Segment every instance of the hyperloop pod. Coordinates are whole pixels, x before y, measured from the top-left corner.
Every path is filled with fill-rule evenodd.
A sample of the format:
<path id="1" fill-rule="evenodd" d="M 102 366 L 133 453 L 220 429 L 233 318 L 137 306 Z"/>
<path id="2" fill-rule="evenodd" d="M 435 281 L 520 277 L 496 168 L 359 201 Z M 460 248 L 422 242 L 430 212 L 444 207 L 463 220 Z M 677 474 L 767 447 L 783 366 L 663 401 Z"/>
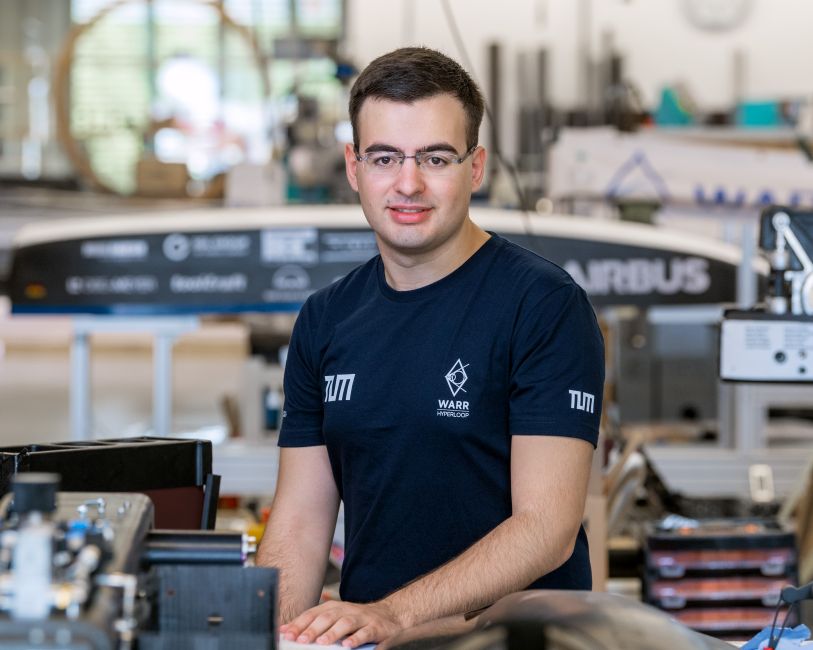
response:
<path id="1" fill-rule="evenodd" d="M 334 281 L 378 253 L 375 237 L 358 206 L 292 206 L 260 209 L 217 209 L 45 221 L 23 226 L 14 241 L 7 289 L 14 313 L 148 315 L 297 311 L 310 294 Z M 735 245 L 663 227 L 581 217 L 531 214 L 508 210 L 471 207 L 471 218 L 480 226 L 540 254 L 563 267 L 585 289 L 594 306 L 625 305 L 645 306 L 731 303 L 736 300 L 741 250 Z M 767 276 L 768 265 L 762 260 L 754 260 L 753 271 Z"/>

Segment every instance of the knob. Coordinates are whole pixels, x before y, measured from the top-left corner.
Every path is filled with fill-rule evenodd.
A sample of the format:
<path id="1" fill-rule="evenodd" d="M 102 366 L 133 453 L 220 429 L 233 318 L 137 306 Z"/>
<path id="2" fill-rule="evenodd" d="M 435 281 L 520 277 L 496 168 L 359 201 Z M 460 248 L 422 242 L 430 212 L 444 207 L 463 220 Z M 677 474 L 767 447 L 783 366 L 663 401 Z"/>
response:
<path id="1" fill-rule="evenodd" d="M 59 486 L 60 476 L 54 473 L 23 472 L 13 475 L 12 480 L 12 488 L 14 500 L 14 511 L 21 515 L 34 512 L 51 513 L 56 510 L 56 494 Z"/>

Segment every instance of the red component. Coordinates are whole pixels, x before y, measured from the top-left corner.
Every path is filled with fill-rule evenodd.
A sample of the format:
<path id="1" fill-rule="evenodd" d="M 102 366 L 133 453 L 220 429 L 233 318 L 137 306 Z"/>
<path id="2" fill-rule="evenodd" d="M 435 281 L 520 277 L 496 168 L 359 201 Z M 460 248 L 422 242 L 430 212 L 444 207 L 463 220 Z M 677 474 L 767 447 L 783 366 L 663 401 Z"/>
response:
<path id="1" fill-rule="evenodd" d="M 220 496 L 218 502 L 218 507 L 222 509 L 237 509 L 240 504 L 240 499 L 238 496 L 226 495 L 224 496 Z"/>

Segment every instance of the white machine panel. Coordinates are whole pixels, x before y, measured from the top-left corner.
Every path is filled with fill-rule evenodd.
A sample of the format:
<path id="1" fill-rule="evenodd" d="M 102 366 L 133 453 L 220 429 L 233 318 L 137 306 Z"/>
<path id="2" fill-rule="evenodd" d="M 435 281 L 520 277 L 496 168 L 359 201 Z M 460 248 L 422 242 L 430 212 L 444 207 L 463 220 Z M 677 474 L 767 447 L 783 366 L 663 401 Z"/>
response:
<path id="1" fill-rule="evenodd" d="M 721 327 L 720 360 L 720 375 L 722 379 L 734 381 L 791 382 L 813 382 L 813 322 L 809 319 L 753 318 L 724 318 Z"/>

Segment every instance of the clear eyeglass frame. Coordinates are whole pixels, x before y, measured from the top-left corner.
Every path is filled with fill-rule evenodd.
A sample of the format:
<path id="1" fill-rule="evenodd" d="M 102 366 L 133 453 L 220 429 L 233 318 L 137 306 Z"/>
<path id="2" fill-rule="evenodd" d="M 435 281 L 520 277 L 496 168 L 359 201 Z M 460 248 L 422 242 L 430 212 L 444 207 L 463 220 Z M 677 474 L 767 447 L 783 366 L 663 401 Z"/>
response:
<path id="1" fill-rule="evenodd" d="M 358 162 L 363 163 L 365 169 L 373 174 L 384 176 L 393 176 L 399 173 L 406 159 L 414 159 L 419 170 L 423 173 L 434 176 L 443 176 L 451 173 L 470 156 L 477 149 L 478 145 L 473 145 L 460 157 L 453 152 L 442 150 L 436 150 L 420 151 L 413 155 L 408 155 L 400 151 L 374 151 L 362 155 L 355 151 L 355 157 Z"/>

